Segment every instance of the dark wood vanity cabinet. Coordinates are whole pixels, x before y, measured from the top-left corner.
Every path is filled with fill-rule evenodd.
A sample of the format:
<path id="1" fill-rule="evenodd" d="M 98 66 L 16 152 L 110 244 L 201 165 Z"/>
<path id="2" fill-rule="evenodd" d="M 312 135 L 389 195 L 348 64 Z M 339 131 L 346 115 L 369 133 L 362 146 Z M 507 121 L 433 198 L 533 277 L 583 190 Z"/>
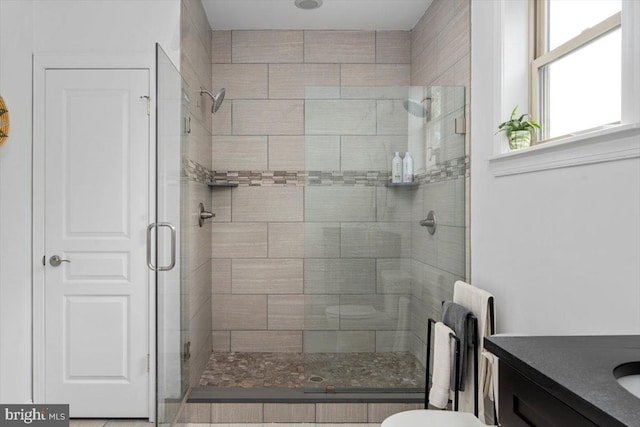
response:
<path id="1" fill-rule="evenodd" d="M 502 426 L 509 427 L 591 427 L 596 425 L 562 401 L 553 396 L 533 381 L 505 362 L 501 360 L 499 364 L 499 419 Z"/>

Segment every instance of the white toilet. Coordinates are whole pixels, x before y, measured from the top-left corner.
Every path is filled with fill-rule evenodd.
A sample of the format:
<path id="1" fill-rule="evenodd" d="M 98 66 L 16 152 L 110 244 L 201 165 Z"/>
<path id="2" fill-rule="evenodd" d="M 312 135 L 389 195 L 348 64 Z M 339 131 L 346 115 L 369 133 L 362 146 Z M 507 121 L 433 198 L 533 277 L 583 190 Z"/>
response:
<path id="1" fill-rule="evenodd" d="M 455 412 L 439 410 L 412 410 L 395 414 L 387 418 L 382 422 L 381 427 L 444 427 L 486 427 L 486 424 L 483 423 L 471 413 L 461 412 Z"/>

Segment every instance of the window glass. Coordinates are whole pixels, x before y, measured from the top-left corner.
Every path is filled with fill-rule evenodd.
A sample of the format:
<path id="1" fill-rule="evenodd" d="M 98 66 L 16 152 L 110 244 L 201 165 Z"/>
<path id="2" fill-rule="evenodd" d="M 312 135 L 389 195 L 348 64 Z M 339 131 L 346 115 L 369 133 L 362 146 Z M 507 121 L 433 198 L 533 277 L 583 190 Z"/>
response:
<path id="1" fill-rule="evenodd" d="M 621 117 L 621 30 L 619 28 L 604 35 L 570 54 L 540 68 L 543 126 L 545 139 L 561 136 L 611 123 L 620 121 Z"/>
<path id="2" fill-rule="evenodd" d="M 548 4 L 548 42 L 547 51 L 551 50 L 577 36 L 585 30 L 596 25 L 596 24 L 621 11 L 621 0 L 550 0 Z"/>

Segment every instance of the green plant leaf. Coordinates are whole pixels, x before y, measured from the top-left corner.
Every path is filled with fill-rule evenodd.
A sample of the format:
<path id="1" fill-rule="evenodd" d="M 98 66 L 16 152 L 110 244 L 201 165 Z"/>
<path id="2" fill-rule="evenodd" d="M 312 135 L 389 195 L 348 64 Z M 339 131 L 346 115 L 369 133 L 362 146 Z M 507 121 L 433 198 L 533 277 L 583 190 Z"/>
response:
<path id="1" fill-rule="evenodd" d="M 502 131 L 506 131 L 508 137 L 511 132 L 516 131 L 527 130 L 533 134 L 536 130 L 541 128 L 540 124 L 532 118 L 532 117 L 529 113 L 525 113 L 516 118 L 518 106 L 517 104 L 512 111 L 509 120 L 505 121 L 498 126 L 498 130 L 496 134 Z"/>

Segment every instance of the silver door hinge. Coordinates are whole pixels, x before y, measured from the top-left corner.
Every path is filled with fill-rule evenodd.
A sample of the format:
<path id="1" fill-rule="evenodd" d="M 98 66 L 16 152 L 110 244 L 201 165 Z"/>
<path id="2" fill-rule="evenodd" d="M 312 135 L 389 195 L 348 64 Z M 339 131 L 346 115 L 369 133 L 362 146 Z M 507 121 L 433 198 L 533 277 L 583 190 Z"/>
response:
<path id="1" fill-rule="evenodd" d="M 190 360 L 191 354 L 190 350 L 191 342 L 189 341 L 184 344 L 183 360 L 186 361 Z"/>
<path id="2" fill-rule="evenodd" d="M 150 372 L 150 355 L 151 354 L 147 353 L 147 372 Z"/>
<path id="3" fill-rule="evenodd" d="M 457 117 L 459 118 L 455 118 L 455 134 L 466 134 L 466 121 L 465 117 Z"/>
<path id="4" fill-rule="evenodd" d="M 139 97 L 142 99 L 145 98 L 147 102 L 147 115 L 150 116 L 150 103 L 151 99 L 150 96 L 144 95 Z"/>

